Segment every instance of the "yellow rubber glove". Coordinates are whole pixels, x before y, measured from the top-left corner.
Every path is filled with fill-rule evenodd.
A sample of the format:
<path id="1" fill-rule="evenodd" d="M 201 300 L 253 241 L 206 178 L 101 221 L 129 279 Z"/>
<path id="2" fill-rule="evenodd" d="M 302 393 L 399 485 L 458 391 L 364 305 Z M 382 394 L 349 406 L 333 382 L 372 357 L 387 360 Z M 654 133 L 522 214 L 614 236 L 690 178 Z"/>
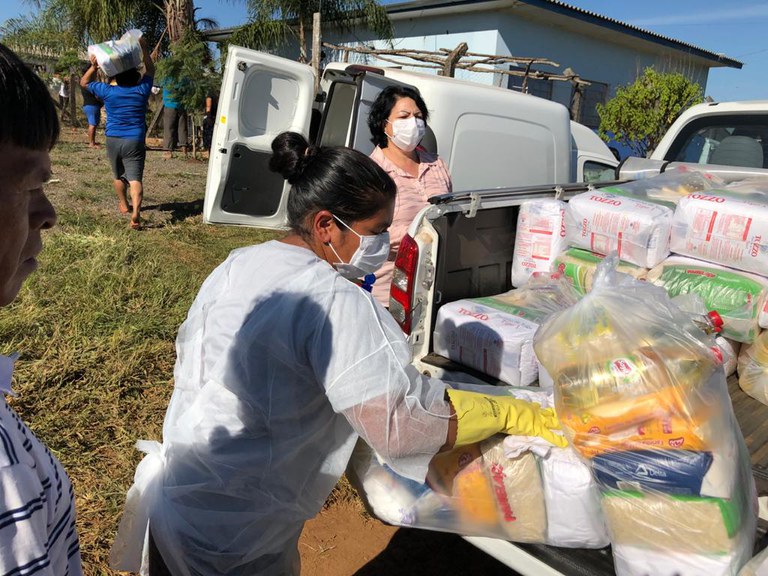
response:
<path id="1" fill-rule="evenodd" d="M 494 396 L 460 390 L 450 389 L 446 390 L 457 416 L 457 430 L 456 447 L 481 441 L 497 433 L 502 433 L 510 435 L 538 436 L 559 447 L 567 446 L 566 437 L 552 432 L 561 428 L 557 417 L 552 409 L 542 409 L 539 404 L 517 399 L 510 396 Z"/>

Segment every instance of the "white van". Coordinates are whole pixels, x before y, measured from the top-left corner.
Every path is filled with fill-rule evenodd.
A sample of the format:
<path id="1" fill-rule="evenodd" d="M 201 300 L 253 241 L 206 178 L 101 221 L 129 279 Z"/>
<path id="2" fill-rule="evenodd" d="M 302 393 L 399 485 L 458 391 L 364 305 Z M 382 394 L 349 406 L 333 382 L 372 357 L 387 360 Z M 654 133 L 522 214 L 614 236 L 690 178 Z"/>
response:
<path id="1" fill-rule="evenodd" d="M 212 146 L 205 197 L 204 214 L 205 222 L 279 228 L 285 225 L 285 206 L 289 185 L 267 168 L 274 136 L 286 130 L 299 132 L 320 145 L 347 145 L 369 155 L 373 149 L 367 124 L 369 108 L 383 87 L 394 84 L 415 86 L 425 99 L 431 114 L 423 146 L 443 158 L 450 171 L 455 191 L 612 179 L 617 162 L 607 147 L 590 129 L 570 121 L 567 109 L 560 104 L 510 90 L 447 78 L 386 68 L 375 68 L 337 63 L 327 66 L 322 79 L 320 97 L 314 99 L 314 75 L 311 67 L 278 57 L 231 45 L 228 52 Z"/>

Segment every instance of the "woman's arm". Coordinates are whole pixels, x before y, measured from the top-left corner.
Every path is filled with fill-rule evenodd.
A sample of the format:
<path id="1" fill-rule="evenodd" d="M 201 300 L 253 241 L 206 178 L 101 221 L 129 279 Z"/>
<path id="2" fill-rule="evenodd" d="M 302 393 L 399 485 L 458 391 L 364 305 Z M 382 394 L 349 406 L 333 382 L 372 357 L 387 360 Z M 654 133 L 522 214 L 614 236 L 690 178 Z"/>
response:
<path id="1" fill-rule="evenodd" d="M 91 55 L 90 58 L 91 65 L 89 69 L 81 76 L 80 81 L 80 86 L 87 89 L 88 84 L 93 81 L 98 68 L 97 60 L 95 55 Z"/>

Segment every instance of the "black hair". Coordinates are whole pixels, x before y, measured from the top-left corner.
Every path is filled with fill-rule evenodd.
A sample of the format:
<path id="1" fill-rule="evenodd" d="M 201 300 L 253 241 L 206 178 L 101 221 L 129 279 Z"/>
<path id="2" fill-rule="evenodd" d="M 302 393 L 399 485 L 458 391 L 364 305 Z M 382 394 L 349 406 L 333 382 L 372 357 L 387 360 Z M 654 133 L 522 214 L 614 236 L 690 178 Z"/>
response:
<path id="1" fill-rule="evenodd" d="M 137 86 L 140 82 L 142 78 L 141 74 L 137 68 L 131 68 L 115 75 L 114 79 L 117 85 L 123 87 L 132 87 Z"/>
<path id="2" fill-rule="evenodd" d="M 281 174 L 292 186 L 287 203 L 288 223 L 292 231 L 306 238 L 311 233 L 307 226 L 307 218 L 321 210 L 327 210 L 347 224 L 370 218 L 395 199 L 397 189 L 395 183 L 383 169 L 367 156 L 358 151 L 344 147 L 322 147 L 310 146 L 305 137 L 295 132 L 282 132 L 272 142 L 273 155 L 269 164 L 270 170 Z"/>
<path id="3" fill-rule="evenodd" d="M 47 88 L 41 79 L 12 51 L 6 46 L 0 43 L 0 112 L 3 116 L 0 126 L 0 144 L 11 144 L 21 147 L 36 150 L 50 150 L 58 139 L 60 127 L 55 105 Z"/>
<path id="4" fill-rule="evenodd" d="M 395 104 L 398 100 L 405 97 L 413 99 L 422 114 L 422 117 L 426 124 L 428 117 L 428 112 L 426 104 L 420 94 L 415 88 L 393 85 L 385 88 L 381 91 L 371 107 L 368 118 L 368 125 L 372 136 L 371 141 L 377 146 L 381 148 L 386 148 L 388 144 L 388 138 L 384 131 L 384 123 L 388 119 Z"/>

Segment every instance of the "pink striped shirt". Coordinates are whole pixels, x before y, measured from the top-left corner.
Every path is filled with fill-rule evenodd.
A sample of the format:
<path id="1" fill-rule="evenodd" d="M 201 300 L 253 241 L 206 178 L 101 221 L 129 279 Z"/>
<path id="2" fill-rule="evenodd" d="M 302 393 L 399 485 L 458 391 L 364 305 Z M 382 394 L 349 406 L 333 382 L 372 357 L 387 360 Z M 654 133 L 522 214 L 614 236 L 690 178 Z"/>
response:
<path id="1" fill-rule="evenodd" d="M 377 145 L 370 157 L 386 171 L 397 185 L 396 203 L 393 221 L 390 229 L 391 248 L 387 261 L 376 274 L 377 279 L 373 287 L 373 296 L 385 306 L 389 306 L 389 291 L 394 265 L 394 261 L 402 239 L 411 223 L 419 211 L 428 205 L 428 197 L 452 192 L 452 183 L 445 163 L 436 155 L 425 151 L 417 150 L 420 162 L 418 176 L 412 176 L 386 158 L 382 150 Z"/>

